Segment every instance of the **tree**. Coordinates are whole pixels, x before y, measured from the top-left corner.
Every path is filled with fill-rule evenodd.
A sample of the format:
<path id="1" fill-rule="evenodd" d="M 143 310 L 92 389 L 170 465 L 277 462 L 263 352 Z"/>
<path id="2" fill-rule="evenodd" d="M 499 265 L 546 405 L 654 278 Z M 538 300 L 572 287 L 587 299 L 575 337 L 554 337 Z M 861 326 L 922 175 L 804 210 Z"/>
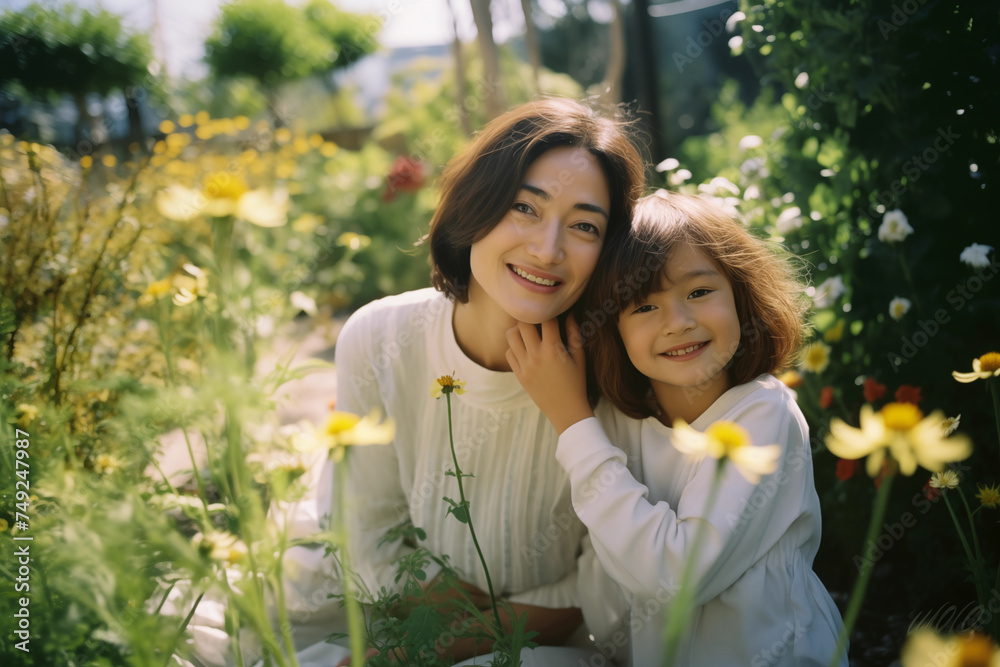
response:
<path id="1" fill-rule="evenodd" d="M 490 8 L 490 0 L 470 0 L 472 10 L 477 30 L 477 38 L 484 69 L 484 75 L 487 81 L 487 93 L 485 101 L 486 108 L 489 118 L 495 118 L 506 110 L 507 104 L 500 69 L 500 62 L 498 50 L 493 34 L 493 26 Z"/>
<path id="2" fill-rule="evenodd" d="M 125 92 L 128 99 L 129 117 L 133 133 L 139 130 L 137 109 L 131 87 L 138 86 L 148 90 L 157 86 L 150 70 L 152 51 L 147 35 L 129 33 L 123 28 L 120 17 L 103 9 L 94 12 L 71 5 L 47 7 L 33 3 L 20 12 L 7 11 L 0 16 L 0 86 L 16 83 L 30 95 L 41 98 L 62 94 L 72 95 L 78 110 L 77 139 L 88 139 L 100 144 L 107 132 L 89 112 L 86 102 L 87 93 L 98 93 L 103 97 L 116 90 Z"/>
<path id="3" fill-rule="evenodd" d="M 258 82 L 268 99 L 268 104 L 276 123 L 280 125 L 280 116 L 276 107 L 278 87 L 284 82 L 302 79 L 312 75 L 327 73 L 350 64 L 375 50 L 376 44 L 373 36 L 381 26 L 376 18 L 355 15 L 340 11 L 326 0 L 312 0 L 303 8 L 292 7 L 281 0 L 237 0 L 223 7 L 213 33 L 206 42 L 206 60 L 217 77 L 250 77 Z"/>

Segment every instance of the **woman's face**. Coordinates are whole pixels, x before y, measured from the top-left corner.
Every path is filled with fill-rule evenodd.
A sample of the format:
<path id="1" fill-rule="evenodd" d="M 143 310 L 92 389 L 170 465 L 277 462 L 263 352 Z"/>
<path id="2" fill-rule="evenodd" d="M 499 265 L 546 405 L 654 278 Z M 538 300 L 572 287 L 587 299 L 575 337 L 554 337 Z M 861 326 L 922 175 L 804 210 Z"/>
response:
<path id="1" fill-rule="evenodd" d="M 470 303 L 488 298 L 513 319 L 530 323 L 542 323 L 568 310 L 579 298 L 594 270 L 607 232 L 610 201 L 608 184 L 597 159 L 584 148 L 558 147 L 545 152 L 530 165 L 509 211 L 486 236 L 471 246 Z"/>

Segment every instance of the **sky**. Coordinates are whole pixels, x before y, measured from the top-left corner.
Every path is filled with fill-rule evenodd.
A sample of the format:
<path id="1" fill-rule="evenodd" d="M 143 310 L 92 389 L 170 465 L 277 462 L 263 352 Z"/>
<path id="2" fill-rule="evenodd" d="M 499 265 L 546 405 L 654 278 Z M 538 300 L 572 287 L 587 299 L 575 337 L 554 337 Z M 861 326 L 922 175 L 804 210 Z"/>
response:
<path id="1" fill-rule="evenodd" d="M 128 26 L 145 31 L 154 26 L 154 15 L 159 17 L 160 33 L 153 36 L 154 48 L 159 58 L 164 59 L 170 74 L 198 78 L 207 72 L 201 61 L 203 53 L 202 45 L 224 0 L 75 0 L 73 4 L 93 8 L 102 7 L 123 17 Z M 447 0 L 333 0 L 338 7 L 352 12 L 377 14 L 384 20 L 379 42 L 387 48 L 450 43 L 454 34 Z M 524 26 L 519 0 L 493 0 L 492 7 L 495 37 L 501 42 L 511 35 L 522 31 Z M 452 0 L 455 9 L 459 35 L 464 42 L 474 39 L 476 32 L 468 0 Z M 29 4 L 31 0 L 0 0 L 0 8 L 20 9 Z"/>

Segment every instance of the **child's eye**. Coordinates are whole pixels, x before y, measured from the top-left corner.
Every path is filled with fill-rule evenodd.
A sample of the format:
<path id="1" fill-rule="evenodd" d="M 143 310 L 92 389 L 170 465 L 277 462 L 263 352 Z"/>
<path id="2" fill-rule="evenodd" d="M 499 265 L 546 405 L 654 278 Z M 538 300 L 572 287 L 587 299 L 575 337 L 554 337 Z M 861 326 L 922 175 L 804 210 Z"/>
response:
<path id="1" fill-rule="evenodd" d="M 517 202 L 511 207 L 516 211 L 520 213 L 527 214 L 533 214 L 534 212 L 533 208 L 529 205 L 525 203 L 521 202 Z"/>
<path id="2" fill-rule="evenodd" d="M 594 236 L 600 237 L 600 230 L 597 226 L 592 223 L 586 222 L 580 222 L 573 225 L 573 227 L 582 231 L 586 233 L 596 235 Z"/>
<path id="3" fill-rule="evenodd" d="M 635 308 L 632 313 L 643 313 L 650 312 L 656 307 L 651 304 L 645 304 Z"/>
<path id="4" fill-rule="evenodd" d="M 687 297 L 690 299 L 694 299 L 699 298 L 708 294 L 713 291 L 708 289 L 703 288 L 699 288 L 691 292 L 691 294 Z"/>

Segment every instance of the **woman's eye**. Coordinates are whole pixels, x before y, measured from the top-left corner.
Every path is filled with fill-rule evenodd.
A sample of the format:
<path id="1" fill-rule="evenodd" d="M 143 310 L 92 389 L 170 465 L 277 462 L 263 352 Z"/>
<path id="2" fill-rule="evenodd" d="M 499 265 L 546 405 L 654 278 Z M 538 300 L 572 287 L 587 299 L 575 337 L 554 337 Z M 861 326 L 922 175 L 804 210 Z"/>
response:
<path id="1" fill-rule="evenodd" d="M 594 235 L 600 237 L 600 230 L 597 226 L 592 223 L 586 222 L 575 223 L 574 228 L 578 229 L 586 233 Z"/>
<path id="2" fill-rule="evenodd" d="M 512 208 L 517 211 L 524 214 L 532 214 L 534 211 L 530 205 L 523 203 L 519 202 L 514 204 Z"/>
<path id="3" fill-rule="evenodd" d="M 692 299 L 701 297 L 711 293 L 712 290 L 707 289 L 703 288 L 699 288 L 691 292 L 688 298 Z"/>

